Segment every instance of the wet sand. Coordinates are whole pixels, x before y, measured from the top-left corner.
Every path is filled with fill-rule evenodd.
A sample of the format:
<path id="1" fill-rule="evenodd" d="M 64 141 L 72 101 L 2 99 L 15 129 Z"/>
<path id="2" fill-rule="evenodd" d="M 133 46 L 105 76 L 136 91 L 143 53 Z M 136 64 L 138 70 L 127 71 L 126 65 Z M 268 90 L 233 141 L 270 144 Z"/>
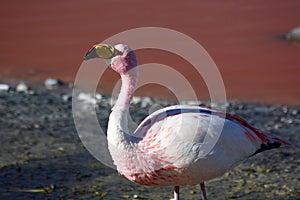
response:
<path id="1" fill-rule="evenodd" d="M 72 116 L 72 103 L 70 98 L 65 98 L 65 95 L 71 97 L 71 93 L 64 93 L 53 90 L 44 90 L 29 92 L 17 92 L 13 89 L 8 92 L 0 92 L 0 122 L 1 126 L 0 133 L 1 137 L 0 144 L 0 200 L 44 199 L 55 200 L 59 199 L 64 200 L 76 199 L 89 200 L 109 199 L 107 200 L 131 199 L 158 200 L 169 199 L 173 196 L 171 187 L 147 187 L 134 184 L 118 174 L 115 170 L 104 165 L 93 157 L 84 147 L 78 136 Z M 251 199 L 262 200 L 280 200 L 284 199 L 293 200 L 298 200 L 300 195 L 300 134 L 300 107 L 272 106 L 267 106 L 238 102 L 229 102 L 227 111 L 245 118 L 252 125 L 262 130 L 269 132 L 291 143 L 290 147 L 285 146 L 255 155 L 220 177 L 206 183 L 208 198 L 217 200 L 232 199 L 247 200 Z M 138 123 L 147 116 L 153 105 L 165 107 L 171 102 L 153 100 L 142 106 L 146 99 L 132 105 L 130 111 L 133 120 Z M 105 133 L 110 110 L 110 97 L 104 97 L 97 101 L 96 110 L 99 122 Z M 181 190 L 181 198 L 195 200 L 200 198 L 199 186 L 183 186 Z M 83 112 L 90 112 L 90 106 L 81 106 Z M 84 116 L 84 125 L 88 126 L 89 122 Z"/>
<path id="2" fill-rule="evenodd" d="M 170 28 L 181 32 L 190 36 L 199 42 L 209 53 L 217 64 L 224 80 L 227 94 L 230 99 L 238 99 L 255 101 L 263 103 L 273 103 L 299 105 L 300 94 L 299 90 L 300 80 L 300 61 L 299 57 L 300 45 L 296 43 L 292 43 L 284 40 L 282 35 L 293 28 L 299 26 L 300 8 L 300 2 L 292 0 L 284 1 L 279 0 L 255 1 L 248 2 L 244 1 L 193 1 L 189 3 L 183 2 L 166 1 L 162 3 L 132 1 L 128 2 L 108 1 L 61 1 L 57 2 L 49 1 L 18 1 L 14 0 L 1 3 L 0 14 L 0 80 L 7 78 L 13 78 L 29 80 L 42 80 L 50 76 L 69 82 L 73 82 L 77 71 L 87 50 L 94 44 L 102 41 L 111 36 L 127 29 L 149 26 Z M 196 89 L 200 97 L 206 99 L 208 94 L 204 84 L 199 77 L 194 76 L 187 64 L 175 56 L 160 52 L 143 51 L 138 53 L 139 63 L 156 62 L 166 64 L 180 70 L 186 75 Z M 104 80 L 104 87 L 99 89 L 109 94 L 118 77 L 109 69 Z M 169 96 L 166 89 L 149 87 L 137 91 L 141 95 Z"/>

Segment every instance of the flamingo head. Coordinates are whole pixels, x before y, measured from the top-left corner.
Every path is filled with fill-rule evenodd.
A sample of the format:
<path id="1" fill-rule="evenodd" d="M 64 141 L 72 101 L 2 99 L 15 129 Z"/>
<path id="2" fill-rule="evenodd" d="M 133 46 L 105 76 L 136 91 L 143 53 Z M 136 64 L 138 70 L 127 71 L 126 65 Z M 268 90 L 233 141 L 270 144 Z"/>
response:
<path id="1" fill-rule="evenodd" d="M 114 70 L 120 74 L 123 74 L 127 72 L 138 65 L 135 53 L 127 45 L 123 44 L 118 44 L 114 46 L 109 45 L 105 44 L 97 44 L 99 45 L 94 45 L 87 53 L 85 57 L 85 60 L 89 60 L 93 58 L 100 58 L 104 59 L 107 64 Z"/>

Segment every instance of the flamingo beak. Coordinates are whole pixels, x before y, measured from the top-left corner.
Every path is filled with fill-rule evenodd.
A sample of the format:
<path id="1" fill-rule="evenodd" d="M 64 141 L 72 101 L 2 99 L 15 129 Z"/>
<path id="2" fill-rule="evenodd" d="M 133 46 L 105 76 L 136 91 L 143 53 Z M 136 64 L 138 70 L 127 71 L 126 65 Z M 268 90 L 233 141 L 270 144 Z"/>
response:
<path id="1" fill-rule="evenodd" d="M 109 59 L 115 56 L 115 48 L 113 46 L 105 44 L 97 44 L 99 45 L 94 45 L 86 54 L 84 60 L 89 60 L 95 58 Z"/>

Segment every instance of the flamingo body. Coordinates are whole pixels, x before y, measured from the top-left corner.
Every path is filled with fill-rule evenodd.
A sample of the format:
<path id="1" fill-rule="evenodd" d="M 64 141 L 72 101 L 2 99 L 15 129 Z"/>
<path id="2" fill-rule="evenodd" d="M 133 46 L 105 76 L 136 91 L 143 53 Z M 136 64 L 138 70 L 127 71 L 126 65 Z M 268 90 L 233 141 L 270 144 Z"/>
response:
<path id="1" fill-rule="evenodd" d="M 171 106 L 157 111 L 146 118 L 131 136 L 132 146 L 135 150 L 135 156 L 126 153 L 127 150 L 117 151 L 111 150 L 112 156 L 120 174 L 122 174 L 131 181 L 144 185 L 157 185 L 161 186 L 182 185 L 194 185 L 211 179 L 221 175 L 232 168 L 241 161 L 261 150 L 261 145 L 266 146 L 265 150 L 276 147 L 285 142 L 275 137 L 265 134 L 254 128 L 242 119 L 236 116 L 228 114 L 224 116 L 223 113 L 207 107 L 177 105 L 179 106 Z M 205 135 L 208 133 L 207 129 L 213 117 L 218 124 L 221 117 L 225 118 L 224 128 L 216 144 L 209 154 L 203 157 L 201 149 Z"/>
<path id="2" fill-rule="evenodd" d="M 241 161 L 253 155 L 262 151 L 278 147 L 282 144 L 289 144 L 278 138 L 263 132 L 251 126 L 244 120 L 237 116 L 224 113 L 207 107 L 177 105 L 179 106 L 171 106 L 157 111 L 153 113 L 144 120 L 133 133 L 129 133 L 127 116 L 131 100 L 137 84 L 138 76 L 138 66 L 136 57 L 133 51 L 126 45 L 120 44 L 113 47 L 108 45 L 100 45 L 93 46 L 86 56 L 86 59 L 97 57 L 104 58 L 111 68 L 121 75 L 122 81 L 121 91 L 109 117 L 107 136 L 109 150 L 119 173 L 135 183 L 152 186 L 175 186 L 174 195 L 175 199 L 179 199 L 179 186 L 201 184 L 202 198 L 206 199 L 204 187 L 204 181 L 217 177 L 229 170 Z M 206 152 L 206 137 L 218 140 L 210 151 Z M 219 133 L 220 124 L 225 124 Z"/>

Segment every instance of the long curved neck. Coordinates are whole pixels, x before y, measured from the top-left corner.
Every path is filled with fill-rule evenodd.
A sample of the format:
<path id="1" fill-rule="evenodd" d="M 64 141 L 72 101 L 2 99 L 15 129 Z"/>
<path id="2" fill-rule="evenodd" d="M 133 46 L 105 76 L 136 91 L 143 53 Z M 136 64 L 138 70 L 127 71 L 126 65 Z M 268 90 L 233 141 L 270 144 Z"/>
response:
<path id="1" fill-rule="evenodd" d="M 129 136 L 127 115 L 128 115 L 129 108 L 137 83 L 138 77 L 138 73 L 137 66 L 126 73 L 122 74 L 121 73 L 122 84 L 120 93 L 110 115 L 109 119 L 107 135 L 107 140 L 108 138 L 109 143 L 116 147 L 118 147 L 121 145 L 125 145 L 129 142 L 128 140 Z"/>
<path id="2" fill-rule="evenodd" d="M 121 74 L 122 84 L 121 88 L 120 93 L 116 102 L 115 106 L 113 107 L 113 111 L 116 110 L 120 110 L 125 111 L 123 110 L 128 110 L 129 106 L 133 96 L 137 83 L 138 75 L 136 70 L 130 70 L 130 71 L 124 74 Z"/>

